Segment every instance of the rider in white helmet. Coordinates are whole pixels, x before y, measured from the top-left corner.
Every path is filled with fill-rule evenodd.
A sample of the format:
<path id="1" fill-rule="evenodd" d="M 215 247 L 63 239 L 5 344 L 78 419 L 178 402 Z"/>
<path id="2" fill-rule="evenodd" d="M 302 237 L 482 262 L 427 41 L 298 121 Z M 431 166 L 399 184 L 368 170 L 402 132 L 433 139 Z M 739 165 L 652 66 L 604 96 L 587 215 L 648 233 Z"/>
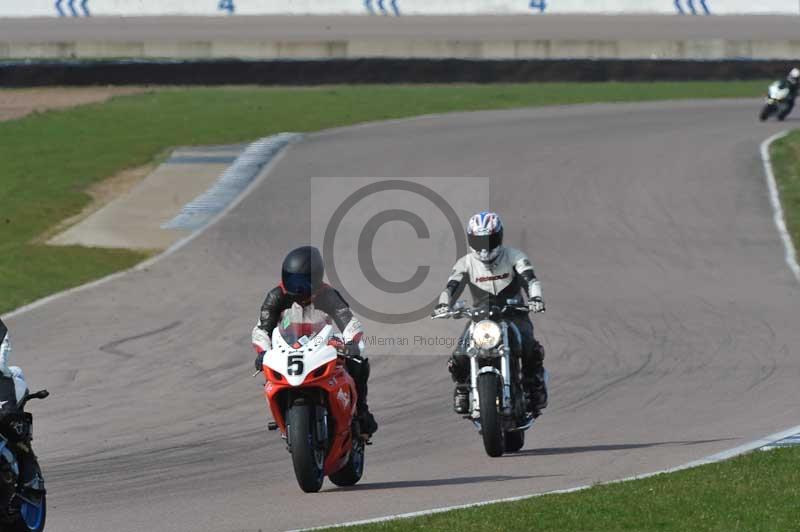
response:
<path id="1" fill-rule="evenodd" d="M 474 304 L 492 303 L 503 305 L 508 299 L 517 297 L 524 291 L 531 311 L 542 313 L 545 309 L 540 284 L 529 259 L 522 251 L 503 245 L 503 225 L 499 216 L 492 212 L 481 212 L 471 217 L 468 223 L 467 232 L 470 253 L 458 260 L 454 266 L 445 289 L 440 296 L 439 303 L 434 310 L 434 314 L 447 312 L 463 291 L 469 285 Z M 523 381 L 530 398 L 530 411 L 538 416 L 547 405 L 547 392 L 543 365 L 544 349 L 534 337 L 533 325 L 527 313 L 521 313 L 510 320 L 518 329 L 522 338 Z M 454 395 L 454 408 L 457 413 L 468 413 L 468 396 L 469 360 L 463 349 L 465 343 L 461 340 L 447 366 L 456 384 Z"/>
<path id="2" fill-rule="evenodd" d="M 790 90 L 787 99 L 787 108 L 782 115 L 784 117 L 788 116 L 795 104 L 795 100 L 798 95 L 798 89 L 800 89 L 800 69 L 793 67 L 787 76 L 785 81 L 782 85 Z"/>
<path id="3" fill-rule="evenodd" d="M 787 77 L 788 81 L 795 86 L 797 86 L 800 81 L 800 69 L 796 68 L 792 68 L 789 73 Z"/>

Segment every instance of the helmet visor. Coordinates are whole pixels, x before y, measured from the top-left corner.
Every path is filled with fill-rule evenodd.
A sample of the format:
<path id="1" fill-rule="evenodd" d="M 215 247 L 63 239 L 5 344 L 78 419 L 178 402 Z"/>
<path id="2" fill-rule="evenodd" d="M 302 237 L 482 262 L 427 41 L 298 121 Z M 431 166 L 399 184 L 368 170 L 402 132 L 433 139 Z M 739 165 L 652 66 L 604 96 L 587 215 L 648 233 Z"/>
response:
<path id="1" fill-rule="evenodd" d="M 482 250 L 491 251 L 502 245 L 502 233 L 494 233 L 496 234 L 477 236 L 479 235 L 468 235 L 468 245 L 474 250 L 478 252 Z"/>
<path id="2" fill-rule="evenodd" d="M 304 297 L 309 297 L 313 291 L 311 276 L 309 274 L 301 273 L 284 273 L 283 278 L 283 282 L 285 290 L 292 295 Z"/>

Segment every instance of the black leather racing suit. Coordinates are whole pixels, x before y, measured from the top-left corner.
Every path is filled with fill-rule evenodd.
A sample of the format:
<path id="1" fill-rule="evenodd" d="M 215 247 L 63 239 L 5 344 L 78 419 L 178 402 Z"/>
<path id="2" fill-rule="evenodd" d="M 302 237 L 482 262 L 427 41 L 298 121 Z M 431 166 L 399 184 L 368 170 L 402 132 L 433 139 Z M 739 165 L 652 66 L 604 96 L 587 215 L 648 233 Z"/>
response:
<path id="1" fill-rule="evenodd" d="M 368 383 L 370 368 L 368 359 L 361 356 L 362 337 L 364 332 L 363 327 L 359 320 L 355 318 L 348 304 L 337 290 L 324 283 L 310 299 L 302 300 L 288 293 L 280 286 L 274 288 L 268 292 L 261 307 L 260 318 L 257 327 L 270 336 L 280 320 L 282 313 L 296 303 L 304 307 L 313 304 L 314 308 L 330 316 L 342 334 L 350 355 L 346 359 L 346 368 L 355 381 L 358 398 L 357 407 L 360 416 L 368 411 L 367 403 Z"/>
<path id="2" fill-rule="evenodd" d="M 790 92 L 787 98 L 787 106 L 782 116 L 788 116 L 792 111 L 795 105 L 795 102 L 798 95 L 798 89 L 800 88 L 800 84 L 796 82 L 794 83 L 788 79 L 782 81 L 781 88 L 788 88 Z"/>

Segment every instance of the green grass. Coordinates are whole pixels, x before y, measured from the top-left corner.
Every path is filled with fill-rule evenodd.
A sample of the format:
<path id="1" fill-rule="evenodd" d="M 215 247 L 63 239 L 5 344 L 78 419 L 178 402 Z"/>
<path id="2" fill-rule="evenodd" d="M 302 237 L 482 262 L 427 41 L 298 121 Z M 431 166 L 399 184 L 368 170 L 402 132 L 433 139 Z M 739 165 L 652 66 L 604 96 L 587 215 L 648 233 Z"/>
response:
<path id="1" fill-rule="evenodd" d="M 124 169 L 146 164 L 169 147 L 243 142 L 280 131 L 305 132 L 363 122 L 442 112 L 525 107 L 558 104 L 698 98 L 750 97 L 762 92 L 765 81 L 745 82 L 630 83 L 439 86 L 366 86 L 301 89 L 257 88 L 204 88 L 157 91 L 141 95 L 116 98 L 105 104 L 89 105 L 65 111 L 40 113 L 0 125 L 0 313 L 36 299 L 128 267 L 145 258 L 141 252 L 80 248 L 53 248 L 35 244 L 34 240 L 59 222 L 80 212 L 88 203 L 87 187 Z"/>
<path id="2" fill-rule="evenodd" d="M 641 480 L 596 486 L 580 492 L 548 495 L 517 502 L 497 504 L 437 514 L 423 517 L 348 528 L 351 532 L 472 531 L 600 532 L 635 531 L 684 532 L 690 531 L 747 532 L 771 531 L 784 532 L 800 530 L 800 448 L 787 448 L 766 452 L 754 452 L 728 461 Z M 491 484 L 487 484 L 487 497 L 491 497 Z"/>
<path id="3" fill-rule="evenodd" d="M 770 153 L 777 182 L 788 230 L 792 236 L 796 249 L 800 249 L 800 129 L 772 144 Z"/>

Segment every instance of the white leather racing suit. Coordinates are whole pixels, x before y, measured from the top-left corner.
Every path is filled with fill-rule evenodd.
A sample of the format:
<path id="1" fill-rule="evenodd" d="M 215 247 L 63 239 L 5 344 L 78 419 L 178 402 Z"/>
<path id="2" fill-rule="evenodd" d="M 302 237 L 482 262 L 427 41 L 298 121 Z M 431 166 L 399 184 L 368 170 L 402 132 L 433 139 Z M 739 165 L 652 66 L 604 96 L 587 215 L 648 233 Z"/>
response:
<path id="1" fill-rule="evenodd" d="M 523 291 L 529 300 L 542 297 L 541 285 L 535 275 L 533 267 L 525 252 L 503 245 L 497 257 L 492 263 L 481 262 L 473 252 L 459 259 L 454 266 L 445 289 L 440 296 L 438 304 L 452 306 L 462 293 L 465 287 L 469 287 L 474 305 L 487 304 L 505 305 L 508 299 L 519 297 Z M 510 319 L 518 328 L 522 337 L 523 374 L 528 378 L 542 378 L 543 370 L 544 349 L 534 337 L 533 325 L 527 314 L 521 314 Z M 453 355 L 451 370 L 456 381 L 462 384 L 467 381 L 469 362 L 462 348 L 464 344 L 461 340 Z"/>
<path id="2" fill-rule="evenodd" d="M 523 252 L 503 245 L 495 261 L 487 264 L 479 260 L 474 253 L 470 253 L 458 260 L 454 266 L 445 289 L 440 296 L 439 303 L 452 305 L 462 293 L 465 287 L 469 286 L 474 304 L 492 303 L 505 304 L 507 299 L 518 297 L 523 289 L 528 298 L 542 297 L 541 286 L 535 275 L 531 262 Z"/>

